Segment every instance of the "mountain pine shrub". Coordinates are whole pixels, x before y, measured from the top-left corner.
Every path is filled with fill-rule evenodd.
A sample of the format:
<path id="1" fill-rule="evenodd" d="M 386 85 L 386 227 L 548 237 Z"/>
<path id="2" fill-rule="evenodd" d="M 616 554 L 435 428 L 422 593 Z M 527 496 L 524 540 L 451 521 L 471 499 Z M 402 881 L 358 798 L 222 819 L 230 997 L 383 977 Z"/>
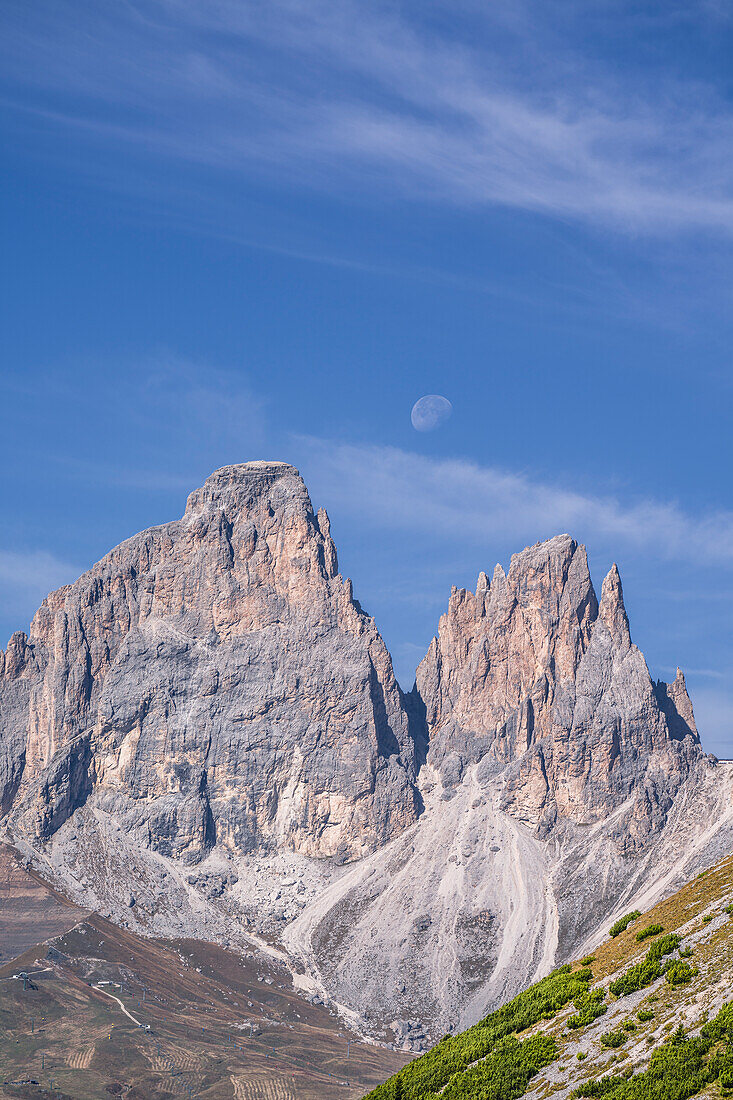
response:
<path id="1" fill-rule="evenodd" d="M 645 939 L 659 934 L 665 930 L 661 924 L 651 924 L 636 933 L 636 941 L 641 942 Z"/>
<path id="2" fill-rule="evenodd" d="M 689 983 L 699 972 L 696 968 L 691 968 L 687 962 L 683 961 L 674 961 L 666 970 L 665 976 L 668 983 L 674 987 Z"/>
<path id="3" fill-rule="evenodd" d="M 600 1040 L 602 1046 L 608 1048 L 616 1049 L 623 1045 L 628 1036 L 622 1026 L 612 1031 L 602 1034 Z"/>
<path id="4" fill-rule="evenodd" d="M 609 933 L 612 938 L 615 938 L 627 929 L 629 924 L 641 916 L 641 911 L 635 910 L 616 921 L 612 926 Z"/>
<path id="5" fill-rule="evenodd" d="M 724 1090 L 733 1085 L 733 1001 L 722 1008 L 713 1021 L 706 1023 L 698 1036 L 688 1037 L 681 1027 L 653 1052 L 648 1069 L 633 1076 L 629 1070 L 619 1075 L 611 1075 L 587 1082 L 574 1090 L 571 1097 L 604 1097 L 610 1100 L 688 1100 L 707 1086 L 717 1081 Z"/>
<path id="6" fill-rule="evenodd" d="M 680 938 L 675 932 L 664 936 L 652 943 L 644 960 L 631 967 L 617 979 L 610 983 L 610 991 L 617 997 L 628 995 L 651 984 L 663 974 L 661 959 L 679 947 Z"/>

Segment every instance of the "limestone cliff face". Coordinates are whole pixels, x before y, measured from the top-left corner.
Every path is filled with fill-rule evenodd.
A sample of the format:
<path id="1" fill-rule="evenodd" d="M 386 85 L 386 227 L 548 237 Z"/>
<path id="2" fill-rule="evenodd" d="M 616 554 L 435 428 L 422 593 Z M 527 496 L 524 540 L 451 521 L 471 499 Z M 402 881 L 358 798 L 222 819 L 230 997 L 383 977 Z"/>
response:
<path id="1" fill-rule="evenodd" d="M 315 514 L 299 472 L 287 464 L 257 462 L 220 469 L 190 496 L 183 519 L 147 531 L 124 542 L 75 583 L 49 595 L 35 616 L 29 635 L 15 634 L 0 661 L 0 805 L 25 832 L 47 838 L 86 798 L 114 813 L 147 844 L 167 854 L 195 860 L 214 843 L 241 853 L 263 845 L 283 845 L 307 855 L 355 858 L 375 848 L 416 820 L 419 806 L 408 717 L 387 650 L 375 626 L 352 596 L 351 582 L 340 577 L 326 512 Z"/>
<path id="2" fill-rule="evenodd" d="M 251 463 L 220 469 L 189 497 L 183 518 L 126 540 L 76 582 L 47 597 L 26 635 L 15 633 L 0 660 L 0 818 L 27 852 L 42 848 L 44 864 L 73 896 L 160 935 L 224 935 L 247 924 L 281 934 L 298 978 L 360 1013 L 369 1028 L 419 1015 L 436 1038 L 450 1025 L 471 1023 L 608 927 L 608 918 L 662 895 L 677 875 L 700 871 L 733 844 L 733 773 L 702 752 L 682 673 L 670 684 L 652 682 L 642 655 L 631 640 L 618 570 L 612 568 L 597 600 L 583 547 L 564 534 L 514 556 L 508 573 L 480 574 L 475 592 L 454 589 L 409 698 L 402 695 L 382 638 L 340 574 L 327 516 L 314 511 L 298 471 L 283 463 Z"/>
<path id="3" fill-rule="evenodd" d="M 543 835 L 556 824 L 592 825 L 628 802 L 618 828 L 619 845 L 631 852 L 662 823 L 678 788 L 702 753 L 682 673 L 672 685 L 653 684 L 641 652 L 632 644 L 619 575 L 615 565 L 605 579 L 599 605 L 591 582 L 585 549 L 565 534 L 514 555 L 508 574 L 497 565 L 492 582 L 480 573 L 476 593 L 454 589 L 437 635 L 418 670 L 416 690 L 425 707 L 430 740 L 429 761 L 437 768 L 448 793 L 459 783 L 466 768 L 480 760 L 483 774 L 503 771 L 503 809 Z"/>

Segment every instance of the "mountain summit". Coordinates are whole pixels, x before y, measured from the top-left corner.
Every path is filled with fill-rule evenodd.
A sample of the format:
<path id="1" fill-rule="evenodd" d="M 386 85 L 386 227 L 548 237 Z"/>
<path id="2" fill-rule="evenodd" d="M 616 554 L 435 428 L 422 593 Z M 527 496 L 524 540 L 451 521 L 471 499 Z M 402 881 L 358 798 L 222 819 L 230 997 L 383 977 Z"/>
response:
<path id="1" fill-rule="evenodd" d="M 653 684 L 642 653 L 632 643 L 619 574 L 615 564 L 604 580 L 599 604 L 591 581 L 585 548 L 564 534 L 513 555 L 508 575 L 497 565 L 491 584 L 482 572 L 475 593 L 454 588 L 438 632 L 418 670 L 416 690 L 425 704 L 432 761 L 448 790 L 461 781 L 467 765 L 481 761 L 483 771 L 505 769 L 503 807 L 513 816 L 545 836 L 557 824 L 593 825 L 630 800 L 617 831 L 620 847 L 630 852 L 662 823 L 678 788 L 702 753 L 683 677 L 671 687 Z"/>
<path id="2" fill-rule="evenodd" d="M 412 738 L 389 654 L 374 624 L 353 599 L 351 582 L 341 577 L 325 511 L 315 514 L 299 471 L 284 463 L 256 462 L 219 469 L 189 498 L 183 519 L 144 532 L 122 543 L 75 583 L 49 595 L 34 618 L 29 636 L 13 635 L 2 667 L 2 803 L 25 832 L 45 840 L 88 798 L 159 852 L 194 863 L 215 845 L 241 854 L 260 846 L 285 845 L 310 856 L 352 859 L 376 848 L 415 820 L 418 810 Z"/>

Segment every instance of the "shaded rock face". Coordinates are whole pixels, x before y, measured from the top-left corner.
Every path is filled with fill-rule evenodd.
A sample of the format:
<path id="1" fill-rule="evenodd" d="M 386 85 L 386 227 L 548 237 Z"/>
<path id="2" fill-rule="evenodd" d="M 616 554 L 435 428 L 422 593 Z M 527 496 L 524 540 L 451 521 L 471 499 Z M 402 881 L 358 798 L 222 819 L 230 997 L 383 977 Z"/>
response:
<path id="1" fill-rule="evenodd" d="M 415 821 L 419 811 L 413 744 L 407 711 L 380 634 L 352 596 L 351 582 L 340 577 L 326 512 L 314 513 L 304 484 L 295 468 L 282 463 L 252 463 L 220 469 L 190 496 L 183 519 L 149 530 L 123 543 L 75 583 L 49 595 L 33 620 L 29 636 L 14 634 L 0 665 L 0 806 L 25 833 L 48 838 L 90 795 L 98 809 L 112 811 L 146 846 L 195 862 L 214 843 L 241 853 L 267 844 L 287 846 L 306 855 L 354 859 L 374 849 Z"/>
<path id="2" fill-rule="evenodd" d="M 653 684 L 641 652 L 632 644 L 618 571 L 614 565 L 604 582 L 599 604 L 591 582 L 585 549 L 565 534 L 514 555 L 508 575 L 497 565 L 492 582 L 480 573 L 476 592 L 454 589 L 438 632 L 418 670 L 415 691 L 424 704 L 430 742 L 429 758 L 448 793 L 459 784 L 467 768 L 478 762 L 485 777 L 502 772 L 502 809 L 543 836 L 557 825 L 593 825 L 627 803 L 616 828 L 618 845 L 631 853 L 663 822 L 678 788 L 702 754 L 689 698 L 680 672 L 673 685 Z"/>

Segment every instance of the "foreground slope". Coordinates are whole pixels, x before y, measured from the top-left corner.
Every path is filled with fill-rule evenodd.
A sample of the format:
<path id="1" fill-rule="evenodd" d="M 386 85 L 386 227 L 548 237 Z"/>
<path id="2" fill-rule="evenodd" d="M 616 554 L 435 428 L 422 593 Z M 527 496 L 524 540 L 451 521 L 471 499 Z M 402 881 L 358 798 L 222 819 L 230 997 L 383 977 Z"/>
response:
<path id="1" fill-rule="evenodd" d="M 449 1037 L 367 1095 L 370 1100 L 431 1100 L 439 1095 L 448 1100 L 516 1100 L 520 1097 L 564 1099 L 573 1096 L 607 1096 L 615 1100 L 684 1100 L 688 1097 L 728 1095 L 733 1083 L 733 859 L 731 855 L 644 914 L 636 910 L 614 924 L 611 935 L 584 959 L 559 969 L 463 1033 Z"/>

